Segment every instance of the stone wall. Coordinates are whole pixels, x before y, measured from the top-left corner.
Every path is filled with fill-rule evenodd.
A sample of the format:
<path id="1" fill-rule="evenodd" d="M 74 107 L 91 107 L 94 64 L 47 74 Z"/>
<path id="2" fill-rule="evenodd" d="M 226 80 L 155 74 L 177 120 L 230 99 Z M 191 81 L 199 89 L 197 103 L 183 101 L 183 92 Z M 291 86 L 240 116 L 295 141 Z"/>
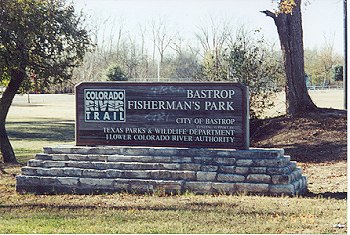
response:
<path id="1" fill-rule="evenodd" d="M 284 149 L 219 150 L 207 149 L 152 148 L 146 147 L 93 147 L 59 146 L 44 148 L 44 152 L 36 155 L 35 159 L 29 160 L 27 166 L 22 168 L 22 175 L 17 176 L 16 190 L 20 193 L 53 194 L 66 193 L 87 194 L 124 192 L 137 193 L 152 193 L 156 192 L 175 193 L 183 193 L 188 191 L 200 194 L 213 194 L 217 193 L 232 194 L 241 192 L 268 195 L 295 195 L 304 193 L 307 188 L 306 176 L 302 176 L 302 171 L 294 161 L 290 161 L 290 157 L 284 155 Z"/>

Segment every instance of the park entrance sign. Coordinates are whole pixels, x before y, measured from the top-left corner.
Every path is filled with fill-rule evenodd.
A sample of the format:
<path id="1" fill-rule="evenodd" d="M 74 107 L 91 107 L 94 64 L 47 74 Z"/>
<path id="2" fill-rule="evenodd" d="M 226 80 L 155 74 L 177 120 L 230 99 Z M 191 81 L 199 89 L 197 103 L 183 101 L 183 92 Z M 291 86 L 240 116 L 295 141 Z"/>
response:
<path id="1" fill-rule="evenodd" d="M 22 175 L 16 176 L 16 189 L 19 193 L 56 194 L 66 193 L 73 194 L 94 194 L 123 192 L 138 193 L 156 193 L 178 194 L 189 192 L 200 194 L 223 194 L 247 193 L 269 195 L 296 195 L 306 192 L 307 180 L 298 166 L 285 155 L 283 149 L 267 149 L 249 148 L 248 101 L 248 88 L 238 83 L 163 83 L 95 82 L 76 85 L 76 145 L 62 145 L 44 148 L 43 153 L 39 153 L 22 168 Z"/>
<path id="2" fill-rule="evenodd" d="M 249 121 L 248 88 L 238 83 L 141 83 L 119 82 L 89 82 L 76 85 L 76 145 L 81 146 L 85 145 L 134 146 L 164 147 L 205 148 L 249 149 Z"/>

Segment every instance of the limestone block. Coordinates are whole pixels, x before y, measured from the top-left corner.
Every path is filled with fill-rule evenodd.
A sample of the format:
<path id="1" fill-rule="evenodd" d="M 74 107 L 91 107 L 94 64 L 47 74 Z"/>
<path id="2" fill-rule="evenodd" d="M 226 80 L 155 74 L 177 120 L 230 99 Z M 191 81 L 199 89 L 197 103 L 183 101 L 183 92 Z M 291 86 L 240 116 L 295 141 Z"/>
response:
<path id="1" fill-rule="evenodd" d="M 292 182 L 291 175 L 272 175 L 271 177 L 273 185 L 274 184 L 290 184 Z"/>
<path id="2" fill-rule="evenodd" d="M 110 162 L 123 162 L 127 161 L 124 155 L 110 155 L 107 157 L 107 161 Z"/>
<path id="3" fill-rule="evenodd" d="M 257 174 L 265 174 L 267 169 L 267 167 L 250 167 L 249 170 L 250 173 Z"/>
<path id="4" fill-rule="evenodd" d="M 113 166 L 113 163 L 101 162 L 91 162 L 92 168 L 95 169 L 100 170 L 104 170 L 113 168 L 114 164 Z M 118 165 L 120 164 L 115 164 Z"/>
<path id="5" fill-rule="evenodd" d="M 26 167 L 22 167 L 21 171 L 23 175 L 32 175 L 32 176 L 37 174 L 37 169 L 39 169 L 35 167 L 31 167 L 25 166 Z"/>
<path id="6" fill-rule="evenodd" d="M 254 160 L 254 164 L 255 166 L 270 167 L 283 167 L 287 166 L 290 162 L 289 163 L 290 158 L 286 157 L 279 157 L 281 158 L 271 159 L 258 159 Z"/>
<path id="7" fill-rule="evenodd" d="M 127 163 L 127 162 L 125 163 L 121 163 L 120 166 L 121 169 L 130 170 L 138 170 L 149 169 L 153 169 L 155 164 L 157 163 L 143 163 L 135 162 L 129 163 L 131 162 Z"/>
<path id="8" fill-rule="evenodd" d="M 290 172 L 294 171 L 297 167 L 297 162 L 295 161 L 290 161 L 288 166 L 287 166 L 290 170 Z"/>
<path id="9" fill-rule="evenodd" d="M 83 169 L 82 172 L 82 177 L 97 178 L 106 178 L 107 174 L 108 173 L 104 170 L 87 169 Z"/>
<path id="10" fill-rule="evenodd" d="M 142 162 L 147 163 L 158 162 L 162 162 L 159 160 L 155 160 L 153 156 L 129 156 L 125 155 L 123 156 L 129 159 L 128 161 L 133 162 Z"/>
<path id="11" fill-rule="evenodd" d="M 130 184 L 130 188 L 131 192 L 142 193 L 149 192 L 153 192 L 154 190 L 154 186 L 152 181 L 138 180 L 140 181 L 131 181 Z"/>
<path id="12" fill-rule="evenodd" d="M 152 179 L 170 179 L 172 177 L 170 171 L 166 170 L 154 170 L 156 171 L 151 171 L 151 175 Z"/>
<path id="13" fill-rule="evenodd" d="M 204 164 L 213 165 L 214 161 L 213 163 L 213 158 L 211 157 L 194 157 L 193 160 L 195 163 Z"/>
<path id="14" fill-rule="evenodd" d="M 302 182 L 303 187 L 307 188 L 308 183 L 307 178 L 306 176 L 302 176 L 301 179 L 302 177 L 303 184 Z"/>
<path id="15" fill-rule="evenodd" d="M 86 147 L 82 148 L 72 148 L 69 150 L 68 151 L 72 152 L 70 153 L 78 154 L 82 154 L 86 155 L 89 154 L 93 154 L 97 153 L 96 148 L 89 147 Z M 60 151 L 64 151 L 63 149 Z"/>
<path id="16" fill-rule="evenodd" d="M 27 166 L 32 167 L 41 167 L 43 165 L 43 161 L 42 160 L 32 159 L 27 162 Z"/>
<path id="17" fill-rule="evenodd" d="M 262 148 L 250 148 L 249 151 L 253 153 L 251 155 L 256 157 L 259 158 L 274 158 L 283 157 L 284 155 L 284 149 L 280 149 L 276 148 L 275 149 L 271 148 L 264 149 Z"/>
<path id="18" fill-rule="evenodd" d="M 196 156 L 207 157 L 211 157 L 216 156 L 216 150 L 213 150 L 197 148 L 191 149 L 193 148 L 188 148 L 190 149 L 178 149 L 180 150 L 179 153 L 181 156 Z"/>
<path id="19" fill-rule="evenodd" d="M 217 181 L 224 182 L 243 182 L 245 179 L 246 178 L 242 175 L 234 174 L 218 174 L 217 179 Z"/>
<path id="20" fill-rule="evenodd" d="M 217 171 L 219 167 L 214 165 L 202 165 L 200 168 L 201 171 Z"/>
<path id="21" fill-rule="evenodd" d="M 166 163 L 174 163 L 178 162 L 175 160 L 179 160 L 179 158 L 175 158 L 173 159 L 172 157 L 168 156 L 150 156 L 150 160 L 146 162 Z"/>
<path id="22" fill-rule="evenodd" d="M 172 156 L 171 159 L 172 162 L 179 163 L 190 163 L 192 162 L 192 158 L 190 157 L 184 157 Z M 153 157 L 156 158 L 160 158 L 158 157 Z M 161 158 L 160 160 L 162 160 Z"/>
<path id="23" fill-rule="evenodd" d="M 301 168 L 296 168 L 291 174 L 291 180 L 293 181 L 298 179 L 302 176 L 302 172 Z"/>
<path id="24" fill-rule="evenodd" d="M 268 192 L 269 188 L 269 184 L 257 183 L 237 183 L 235 184 L 236 186 L 237 192 L 258 193 L 264 193 Z"/>
<path id="25" fill-rule="evenodd" d="M 125 170 L 127 171 L 123 171 L 122 176 L 124 178 L 130 178 L 134 179 L 134 178 L 138 179 L 142 179 L 151 178 L 151 173 L 150 171 L 134 170 Z"/>
<path id="26" fill-rule="evenodd" d="M 39 176 L 41 177 L 37 177 L 38 179 L 38 183 L 39 181 L 38 185 L 55 185 L 56 183 L 56 178 L 58 177 L 54 176 Z"/>
<path id="27" fill-rule="evenodd" d="M 43 147 L 44 152 L 45 154 L 49 154 L 52 153 L 52 147 Z"/>
<path id="28" fill-rule="evenodd" d="M 243 175 L 249 173 L 250 172 L 250 168 L 248 167 L 236 167 L 235 169 L 235 173 Z"/>
<path id="29" fill-rule="evenodd" d="M 212 185 L 213 190 L 215 193 L 224 194 L 233 194 L 237 191 L 235 183 L 228 183 L 214 182 Z"/>
<path id="30" fill-rule="evenodd" d="M 54 154 L 50 155 L 53 157 L 51 159 L 54 161 L 63 161 L 68 160 L 68 156 L 65 154 Z"/>
<path id="31" fill-rule="evenodd" d="M 158 147 L 160 148 L 155 148 L 153 149 L 153 153 L 152 153 L 153 155 L 162 156 L 172 156 L 177 155 L 178 149 L 174 148 L 164 148 Z M 149 155 L 149 152 L 148 153 Z"/>
<path id="32" fill-rule="evenodd" d="M 200 194 L 211 194 L 212 192 L 212 182 L 205 182 L 191 181 L 187 181 L 189 182 L 185 182 L 184 186 L 184 190 Z"/>
<path id="33" fill-rule="evenodd" d="M 106 171 L 106 177 L 111 178 L 118 178 L 122 176 L 122 172 L 121 170 L 109 169 L 107 170 Z"/>
<path id="34" fill-rule="evenodd" d="M 88 152 L 91 154 L 107 155 L 116 154 L 122 154 L 122 148 L 117 146 L 97 146 L 99 147 L 95 147 Z"/>
<path id="35" fill-rule="evenodd" d="M 67 161 L 66 163 L 66 167 L 82 168 L 89 169 L 93 168 L 93 166 L 92 162 L 84 161 Z"/>
<path id="36" fill-rule="evenodd" d="M 196 172 L 192 171 L 171 171 L 171 179 L 178 180 L 195 180 L 196 178 Z"/>
<path id="37" fill-rule="evenodd" d="M 217 154 L 217 156 L 229 156 L 239 158 L 250 158 L 254 159 L 259 158 L 275 158 L 280 157 L 284 155 L 284 150 L 282 149 L 269 149 L 255 148 L 251 148 L 248 150 L 232 150 L 222 151 L 220 150 Z"/>
<path id="38" fill-rule="evenodd" d="M 67 155 L 67 160 L 74 161 L 87 161 L 88 159 L 87 155 L 77 154 L 67 154 L 66 157 Z"/>
<path id="39" fill-rule="evenodd" d="M 103 155 L 89 154 L 91 155 L 87 155 L 87 160 L 90 161 L 99 161 L 103 162 L 107 161 L 108 157 L 107 155 Z"/>
<path id="40" fill-rule="evenodd" d="M 116 169 L 120 170 L 125 169 L 125 166 L 128 165 L 132 165 L 132 163 L 128 162 L 108 162 L 104 163 L 100 162 L 102 163 L 96 163 L 96 165 L 100 165 L 102 170 L 102 166 L 105 166 L 106 168 L 106 170 L 111 169 Z"/>
<path id="41" fill-rule="evenodd" d="M 78 168 L 71 168 L 67 167 L 63 169 L 63 174 L 67 176 L 81 176 L 82 174 L 82 169 Z"/>
<path id="42" fill-rule="evenodd" d="M 302 188 L 302 184 L 303 182 L 301 178 L 299 178 L 299 179 L 292 182 L 292 186 L 293 185 L 296 192 L 297 192 Z"/>
<path id="43" fill-rule="evenodd" d="M 43 167 L 51 168 L 54 167 L 64 167 L 66 166 L 66 162 L 64 161 L 43 161 Z"/>
<path id="44" fill-rule="evenodd" d="M 197 180 L 200 181 L 215 181 L 216 179 L 217 172 L 216 174 L 216 172 L 212 172 L 206 171 L 208 172 L 202 171 L 198 171 L 196 175 L 197 176 Z"/>
<path id="45" fill-rule="evenodd" d="M 37 170 L 37 174 L 41 176 L 64 176 L 64 173 L 63 168 L 38 168 Z"/>
<path id="46" fill-rule="evenodd" d="M 114 180 L 113 183 L 113 188 L 117 190 L 118 191 L 125 191 L 125 192 L 129 190 L 129 183 L 127 181 L 118 179 L 116 180 Z"/>
<path id="47" fill-rule="evenodd" d="M 148 156 L 150 155 L 149 153 L 149 149 L 145 148 L 125 148 L 123 152 L 124 155 L 131 155 L 136 156 L 140 155 L 144 156 Z"/>
<path id="48" fill-rule="evenodd" d="M 184 183 L 184 181 L 171 181 L 157 180 L 155 183 L 155 185 L 154 190 L 159 191 L 172 192 L 176 193 L 180 193 L 182 192 L 182 188 Z"/>
<path id="49" fill-rule="evenodd" d="M 110 162 L 152 162 L 152 157 L 150 156 L 134 156 L 116 155 L 110 155 L 107 157 L 107 161 Z"/>
<path id="50" fill-rule="evenodd" d="M 266 172 L 269 174 L 287 174 L 291 173 L 291 171 L 289 167 L 289 166 L 285 167 L 267 167 L 267 168 Z"/>
<path id="51" fill-rule="evenodd" d="M 56 182 L 56 177 L 46 176 L 36 176 L 18 175 L 20 176 L 16 176 L 16 184 L 19 185 L 27 185 L 25 186 L 34 185 L 32 186 L 39 185 L 54 185 Z"/>
<path id="52" fill-rule="evenodd" d="M 226 173 L 236 173 L 236 167 L 234 166 L 220 166 L 219 168 L 219 172 Z"/>
<path id="53" fill-rule="evenodd" d="M 36 154 L 35 159 L 40 160 L 52 160 L 52 156 L 48 154 L 38 153 L 40 154 Z"/>
<path id="54" fill-rule="evenodd" d="M 219 151 L 214 153 L 213 155 L 215 156 L 226 157 L 230 157 L 235 156 L 233 157 L 237 157 L 240 155 L 235 155 L 232 151 L 224 150 L 223 151 Z"/>
<path id="55" fill-rule="evenodd" d="M 271 180 L 271 176 L 264 174 L 249 174 L 246 179 L 247 182 L 262 183 L 270 183 Z"/>
<path id="56" fill-rule="evenodd" d="M 221 165 L 234 165 L 236 163 L 236 159 L 231 157 L 217 157 L 219 158 L 214 158 L 214 162 Z"/>
<path id="57" fill-rule="evenodd" d="M 109 179 L 103 178 L 104 179 L 94 178 L 80 178 L 79 180 L 82 187 L 97 187 L 95 188 L 102 187 L 113 187 L 114 183 L 114 181 L 113 179 Z"/>
<path id="58" fill-rule="evenodd" d="M 156 163 L 152 169 L 169 170 L 178 170 L 182 169 L 183 170 L 187 170 L 181 168 L 181 164 L 177 163 L 158 163 L 157 165 Z M 192 165 L 188 166 L 191 167 L 191 166 Z"/>
<path id="59" fill-rule="evenodd" d="M 239 159 L 236 161 L 236 165 L 239 166 L 251 166 L 253 164 L 253 160 L 251 159 Z"/>
<path id="60" fill-rule="evenodd" d="M 272 183 L 269 187 L 269 191 L 271 194 L 275 194 L 280 195 L 282 194 L 287 195 L 295 195 L 295 190 L 293 185 L 291 184 L 281 184 L 273 185 Z"/>
<path id="61" fill-rule="evenodd" d="M 177 169 L 186 170 L 199 171 L 201 168 L 201 164 L 189 163 L 181 163 L 183 164 L 179 164 L 179 168 L 175 168 Z"/>
<path id="62" fill-rule="evenodd" d="M 58 184 L 68 186 L 78 186 L 79 184 L 79 178 L 77 177 L 57 177 L 57 180 Z"/>

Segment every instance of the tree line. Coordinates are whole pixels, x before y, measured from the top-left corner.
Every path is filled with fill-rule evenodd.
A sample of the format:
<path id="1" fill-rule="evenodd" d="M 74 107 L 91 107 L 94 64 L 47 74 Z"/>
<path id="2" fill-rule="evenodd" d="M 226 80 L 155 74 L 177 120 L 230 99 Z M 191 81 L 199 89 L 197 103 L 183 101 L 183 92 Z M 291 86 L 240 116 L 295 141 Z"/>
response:
<path id="1" fill-rule="evenodd" d="M 251 117 L 259 117 L 264 109 L 273 105 L 273 94 L 282 89 L 286 89 L 287 114 L 292 116 L 308 110 L 315 110 L 316 106 L 312 102 L 306 90 L 300 4 L 302 0 L 276 0 L 278 8 L 273 11 L 266 10 L 262 12 L 274 20 L 281 43 L 281 52 L 265 41 L 260 31 L 241 27 L 234 29 L 228 22 L 212 19 L 209 24 L 198 27 L 194 41 L 186 41 L 180 33 L 172 34 L 168 29 L 165 20 L 153 21 L 148 25 L 139 25 L 138 35 L 129 34 L 123 24 L 114 24 L 109 37 L 100 37 L 105 33 L 101 25 L 107 23 L 97 24 L 89 29 L 86 24 L 85 14 L 75 12 L 74 6 L 64 0 L 51 1 L 47 0 L 0 0 L 0 83 L 6 87 L 0 99 L 0 148 L 4 162 L 17 162 L 13 150 L 6 132 L 5 121 L 14 96 L 21 90 L 27 92 L 70 92 L 78 82 L 84 81 L 127 80 L 153 80 L 163 78 L 174 80 L 193 80 L 241 82 L 249 87 L 250 95 Z M 308 60 L 305 67 L 310 69 L 311 78 L 328 79 L 330 69 L 337 63 L 332 50 L 328 50 L 314 71 L 307 63 L 315 60 Z M 152 42 L 151 50 L 147 45 L 148 40 Z M 322 67 L 322 74 L 316 69 Z"/>

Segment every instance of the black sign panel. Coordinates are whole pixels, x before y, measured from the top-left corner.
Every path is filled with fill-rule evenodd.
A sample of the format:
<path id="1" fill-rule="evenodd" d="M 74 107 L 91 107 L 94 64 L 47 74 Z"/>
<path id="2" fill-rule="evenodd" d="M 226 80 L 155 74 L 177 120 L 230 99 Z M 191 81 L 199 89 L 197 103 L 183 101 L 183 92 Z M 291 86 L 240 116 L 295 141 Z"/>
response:
<path id="1" fill-rule="evenodd" d="M 82 83 L 76 86 L 76 145 L 147 146 L 172 147 L 201 147 L 212 148 L 245 149 L 249 148 L 249 118 L 248 91 L 246 87 L 237 83 L 139 83 L 117 82 L 98 82 L 94 83 Z"/>

